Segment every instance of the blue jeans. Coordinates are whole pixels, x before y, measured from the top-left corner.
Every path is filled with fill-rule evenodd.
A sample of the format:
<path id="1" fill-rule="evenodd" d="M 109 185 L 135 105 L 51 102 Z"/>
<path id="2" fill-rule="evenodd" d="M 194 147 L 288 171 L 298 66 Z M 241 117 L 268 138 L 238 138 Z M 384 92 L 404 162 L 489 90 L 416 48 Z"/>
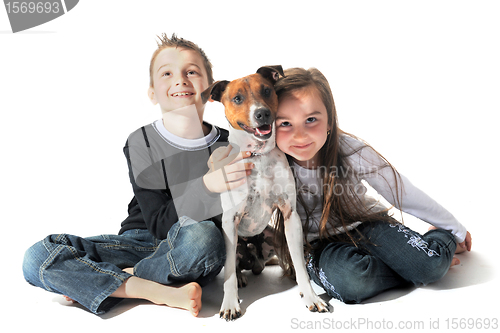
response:
<path id="1" fill-rule="evenodd" d="M 457 246 L 455 238 L 450 232 L 441 229 L 431 230 L 422 236 L 401 224 L 392 224 L 380 221 L 363 223 L 350 233 L 357 239 L 366 238 L 357 243 L 358 247 L 349 242 L 337 241 L 312 243 L 314 249 L 307 259 L 307 269 L 310 276 L 313 281 L 324 288 L 330 296 L 346 303 L 359 303 L 384 291 L 391 288 L 408 285 L 425 285 L 437 281 L 445 275 L 449 268 Z"/>
<path id="2" fill-rule="evenodd" d="M 225 248 L 222 233 L 211 221 L 196 222 L 186 217 L 182 217 L 170 230 L 165 240 L 157 240 L 146 230 L 139 229 L 129 230 L 121 235 L 104 235 L 86 238 L 63 234 L 57 235 L 50 235 L 27 250 L 24 257 L 23 270 L 25 279 L 31 284 L 53 292 L 68 296 L 96 314 L 101 314 L 107 311 L 121 300 L 110 296 L 131 275 L 123 271 L 123 268 L 134 267 L 134 275 L 166 285 L 177 283 L 183 283 L 195 281 L 204 286 L 220 272 L 225 262 Z"/>

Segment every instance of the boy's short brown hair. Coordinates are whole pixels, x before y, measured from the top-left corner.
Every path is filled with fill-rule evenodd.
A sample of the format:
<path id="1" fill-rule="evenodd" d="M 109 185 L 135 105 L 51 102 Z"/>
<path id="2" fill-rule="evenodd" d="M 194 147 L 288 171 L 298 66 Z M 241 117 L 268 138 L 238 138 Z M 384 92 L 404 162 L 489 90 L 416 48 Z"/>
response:
<path id="1" fill-rule="evenodd" d="M 207 74 L 208 83 L 209 85 L 214 82 L 212 70 L 212 65 L 210 61 L 203 50 L 199 46 L 192 42 L 181 38 L 177 37 L 175 32 L 170 39 L 164 32 L 161 36 L 157 36 L 159 40 L 158 45 L 158 49 L 153 53 L 150 64 L 150 87 L 154 87 L 153 76 L 153 68 L 155 60 L 157 56 L 163 49 L 172 47 L 175 48 L 183 48 L 192 50 L 196 52 L 200 55 L 203 60 L 204 66 L 206 70 Z"/>

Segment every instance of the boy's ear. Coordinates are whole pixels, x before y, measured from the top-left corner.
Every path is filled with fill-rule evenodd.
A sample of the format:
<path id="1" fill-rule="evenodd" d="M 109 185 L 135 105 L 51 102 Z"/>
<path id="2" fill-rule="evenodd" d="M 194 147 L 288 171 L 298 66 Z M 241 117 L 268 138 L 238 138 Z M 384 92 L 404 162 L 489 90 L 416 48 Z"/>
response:
<path id="1" fill-rule="evenodd" d="M 204 91 L 203 91 L 201 95 L 202 99 L 202 102 L 205 103 L 209 100 L 213 100 L 221 102 L 222 95 L 223 93 L 230 81 L 222 80 L 224 81 L 219 81 L 215 82 L 211 85 Z"/>
<path id="2" fill-rule="evenodd" d="M 256 73 L 260 74 L 265 78 L 272 82 L 274 84 L 278 81 L 279 77 L 285 77 L 283 69 L 281 65 L 276 65 L 274 66 L 264 66 L 258 69 Z"/>
<path id="3" fill-rule="evenodd" d="M 149 87 L 148 92 L 148 96 L 151 101 L 154 104 L 152 105 L 156 105 L 157 103 L 156 97 L 155 96 L 154 89 L 153 87 Z"/>

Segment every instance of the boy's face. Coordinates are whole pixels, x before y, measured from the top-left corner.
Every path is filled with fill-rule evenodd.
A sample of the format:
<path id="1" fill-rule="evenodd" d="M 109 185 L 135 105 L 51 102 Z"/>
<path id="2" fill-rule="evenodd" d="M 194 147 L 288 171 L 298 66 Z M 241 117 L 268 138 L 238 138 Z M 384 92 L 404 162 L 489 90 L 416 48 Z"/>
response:
<path id="1" fill-rule="evenodd" d="M 149 87 L 148 94 L 152 102 L 155 104 L 159 103 L 162 113 L 168 112 L 183 107 L 190 105 L 195 104 L 199 114 L 203 113 L 205 105 L 202 103 L 201 94 L 209 85 L 206 70 L 201 56 L 195 51 L 189 49 L 179 48 L 166 48 L 159 53 L 155 60 L 152 73 L 153 77 L 154 87 Z"/>

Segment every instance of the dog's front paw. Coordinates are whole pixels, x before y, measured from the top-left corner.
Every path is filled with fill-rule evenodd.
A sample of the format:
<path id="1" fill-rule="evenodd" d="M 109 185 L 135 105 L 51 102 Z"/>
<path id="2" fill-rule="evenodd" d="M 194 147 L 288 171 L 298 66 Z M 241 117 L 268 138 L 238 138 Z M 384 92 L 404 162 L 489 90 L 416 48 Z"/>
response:
<path id="1" fill-rule="evenodd" d="M 323 301 L 320 297 L 314 294 L 315 295 L 305 296 L 301 291 L 300 295 L 302 299 L 302 300 L 310 312 L 329 312 L 330 310 L 330 306 L 327 302 Z"/>
<path id="2" fill-rule="evenodd" d="M 242 316 L 238 300 L 234 298 L 234 301 L 227 301 L 226 297 L 225 297 L 219 313 L 220 317 L 221 318 L 225 319 L 227 321 L 231 321 L 237 319 Z"/>

